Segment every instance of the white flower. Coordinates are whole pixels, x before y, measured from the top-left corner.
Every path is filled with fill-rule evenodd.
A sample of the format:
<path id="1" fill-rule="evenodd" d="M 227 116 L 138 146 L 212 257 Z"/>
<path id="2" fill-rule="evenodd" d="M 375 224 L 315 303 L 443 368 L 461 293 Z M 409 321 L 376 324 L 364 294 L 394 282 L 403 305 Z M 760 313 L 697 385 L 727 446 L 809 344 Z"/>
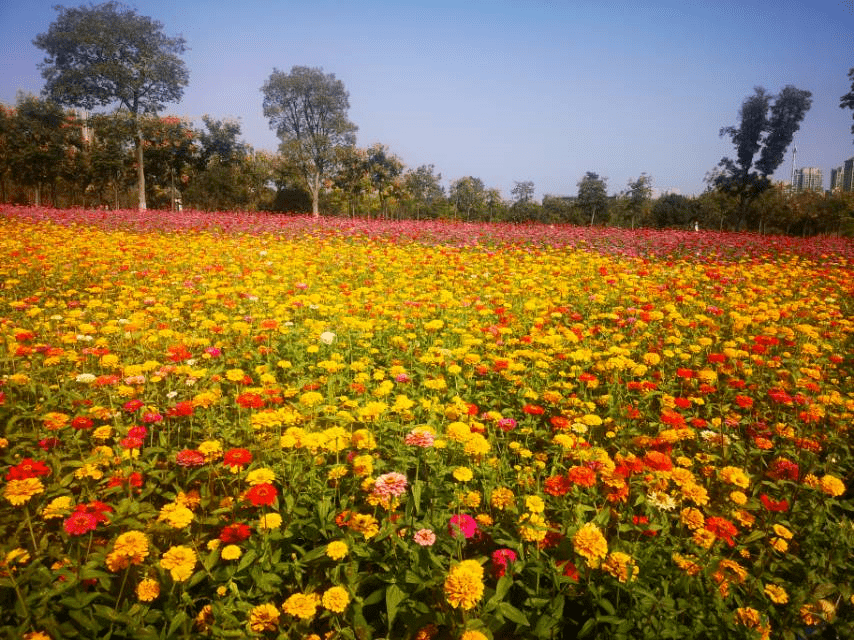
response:
<path id="1" fill-rule="evenodd" d="M 77 375 L 75 379 L 77 383 L 81 383 L 88 384 L 94 382 L 96 378 L 95 374 L 87 373 L 82 373 Z"/>
<path id="2" fill-rule="evenodd" d="M 327 331 L 320 334 L 320 342 L 326 345 L 331 345 L 334 341 L 337 335 L 332 332 Z"/>

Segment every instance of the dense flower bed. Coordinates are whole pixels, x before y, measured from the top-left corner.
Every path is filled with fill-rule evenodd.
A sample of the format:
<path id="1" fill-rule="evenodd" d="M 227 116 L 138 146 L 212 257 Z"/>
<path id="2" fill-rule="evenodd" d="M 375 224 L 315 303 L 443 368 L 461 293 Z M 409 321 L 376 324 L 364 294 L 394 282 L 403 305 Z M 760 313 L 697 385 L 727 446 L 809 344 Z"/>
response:
<path id="1" fill-rule="evenodd" d="M 0 629 L 13 637 L 266 638 L 792 638 L 816 630 L 854 637 L 850 560 L 854 552 L 851 457 L 854 248 L 850 240 L 770 238 L 750 235 L 306 219 L 232 214 L 61 211 L 6 208 L 0 214 Z"/>

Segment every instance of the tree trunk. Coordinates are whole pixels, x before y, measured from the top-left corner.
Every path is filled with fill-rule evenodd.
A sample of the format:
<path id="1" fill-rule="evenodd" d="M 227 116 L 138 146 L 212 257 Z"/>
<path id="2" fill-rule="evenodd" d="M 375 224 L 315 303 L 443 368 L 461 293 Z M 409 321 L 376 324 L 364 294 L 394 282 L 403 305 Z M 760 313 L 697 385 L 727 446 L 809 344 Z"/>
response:
<path id="1" fill-rule="evenodd" d="M 144 168 L 143 143 L 142 131 L 137 123 L 136 147 L 135 151 L 137 167 L 138 187 L 138 210 L 143 211 L 147 210 L 146 199 L 146 190 Z"/>
<path id="2" fill-rule="evenodd" d="M 309 189 L 312 200 L 312 215 L 315 219 L 319 217 L 319 201 L 320 179 L 319 174 L 315 174 L 309 182 Z"/>

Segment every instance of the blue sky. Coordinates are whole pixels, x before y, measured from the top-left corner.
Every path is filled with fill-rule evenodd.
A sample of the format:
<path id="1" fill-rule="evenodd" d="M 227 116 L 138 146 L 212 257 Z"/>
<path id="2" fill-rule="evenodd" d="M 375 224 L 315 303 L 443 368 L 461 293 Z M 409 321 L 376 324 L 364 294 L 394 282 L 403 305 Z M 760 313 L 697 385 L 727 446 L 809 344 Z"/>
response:
<path id="1" fill-rule="evenodd" d="M 774 94 L 788 83 L 813 92 L 813 105 L 796 137 L 797 165 L 822 168 L 827 186 L 830 170 L 854 155 L 852 111 L 839 109 L 839 97 L 852 88 L 846 72 L 854 65 L 854 0 L 750 2 L 716 1 L 581 2 L 537 0 L 359 1 L 331 0 L 138 0 L 127 4 L 162 22 L 167 35 L 184 35 L 190 49 L 184 57 L 191 75 L 182 102 L 167 107 L 166 114 L 240 119 L 244 139 L 258 149 L 276 150 L 278 142 L 262 113 L 261 87 L 275 67 L 288 72 L 293 65 L 318 66 L 342 80 L 350 94 L 350 119 L 359 127 L 358 146 L 384 143 L 410 168 L 433 163 L 445 183 L 470 174 L 509 197 L 514 181 L 533 180 L 537 194 L 573 195 L 587 170 L 607 178 L 610 194 L 624 190 L 628 181 L 646 171 L 657 189 L 692 194 L 705 190 L 704 177 L 733 147 L 717 134 L 722 126 L 737 125 L 739 105 L 759 84 Z M 56 18 L 55 0 L 0 0 L 0 102 L 14 104 L 18 90 L 39 94 L 44 82 L 37 67 L 44 54 L 31 43 Z M 791 168 L 791 149 L 775 178 L 788 179 Z"/>

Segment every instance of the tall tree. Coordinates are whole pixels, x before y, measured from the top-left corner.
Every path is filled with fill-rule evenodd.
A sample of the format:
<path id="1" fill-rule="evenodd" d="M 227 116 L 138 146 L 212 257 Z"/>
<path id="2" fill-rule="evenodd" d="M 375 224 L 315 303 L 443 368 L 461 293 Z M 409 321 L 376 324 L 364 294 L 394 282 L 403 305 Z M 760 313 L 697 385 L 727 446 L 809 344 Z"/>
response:
<path id="1" fill-rule="evenodd" d="M 34 189 L 36 207 L 41 205 L 42 193 L 45 186 L 53 187 L 68 153 L 76 141 L 71 139 L 72 133 L 79 139 L 79 127 L 68 127 L 71 116 L 55 103 L 43 100 L 31 95 L 20 94 L 10 128 L 9 145 L 11 159 L 10 166 L 19 183 Z"/>
<path id="2" fill-rule="evenodd" d="M 642 220 L 651 200 L 652 188 L 652 180 L 650 176 L 643 172 L 636 180 L 629 180 L 625 194 L 626 198 L 626 203 L 631 223 L 631 228 L 634 229 L 636 220 Z"/>
<path id="3" fill-rule="evenodd" d="M 57 6 L 59 14 L 46 33 L 39 34 L 33 41 L 35 46 L 45 51 L 47 55 L 40 67 L 46 82 L 44 94 L 59 103 L 88 109 L 115 104 L 128 110 L 135 122 L 140 114 L 157 114 L 167 103 L 180 101 L 190 75 L 180 55 L 186 50 L 184 38 L 165 36 L 161 23 L 119 3 L 110 1 L 102 4 L 69 8 Z M 141 210 L 146 209 L 142 130 L 138 125 L 135 129 L 135 144 L 138 185 L 138 203 Z"/>
<path id="4" fill-rule="evenodd" d="M 383 217 L 387 216 L 387 198 L 394 193 L 398 182 L 398 178 L 403 171 L 404 164 L 395 154 L 391 153 L 388 147 L 380 143 L 376 143 L 367 149 L 367 170 L 373 190 L 377 193 L 380 201 L 380 210 Z"/>
<path id="5" fill-rule="evenodd" d="M 590 227 L 594 224 L 597 214 L 604 214 L 607 210 L 607 178 L 601 178 L 596 172 L 587 172 L 581 181 L 577 184 L 578 188 L 577 204 L 584 212 L 590 216 Z"/>
<path id="6" fill-rule="evenodd" d="M 851 86 L 851 91 L 840 97 L 840 108 L 846 108 L 854 110 L 854 66 L 848 71 L 848 76 L 852 83 Z M 854 134 L 854 125 L 852 125 L 852 134 Z M 854 117 L 854 112 L 851 116 Z"/>
<path id="7" fill-rule="evenodd" d="M 465 220 L 469 220 L 480 217 L 486 205 L 486 194 L 484 184 L 482 180 L 471 176 L 467 176 L 454 181 L 450 186 L 449 197 L 458 214 Z"/>
<path id="8" fill-rule="evenodd" d="M 434 173 L 434 165 L 430 165 L 421 165 L 416 169 L 407 171 L 404 175 L 404 187 L 415 208 L 414 214 L 417 220 L 421 217 L 423 211 L 431 217 L 435 217 L 435 206 L 443 201 L 445 196 L 444 188 L 441 184 L 441 173 Z"/>
<path id="9" fill-rule="evenodd" d="M 282 142 L 282 153 L 289 159 L 312 198 L 312 214 L 319 217 L 319 194 L 324 181 L 333 175 L 336 163 L 336 148 L 354 145 L 357 128 L 347 117 L 349 106 L 349 95 L 341 81 L 335 78 L 335 74 L 324 74 L 321 68 L 294 66 L 288 74 L 275 68 L 268 80 L 262 87 L 264 114 Z"/>
<path id="10" fill-rule="evenodd" d="M 511 193 L 514 197 L 514 204 L 527 204 L 533 200 L 534 192 L 534 181 L 515 181 Z"/>
<path id="11" fill-rule="evenodd" d="M 739 227 L 744 223 L 749 205 L 763 192 L 771 186 L 769 178 L 780 165 L 791 142 L 812 102 L 810 92 L 787 85 L 778 96 L 768 95 L 763 87 L 756 87 L 753 94 L 744 100 L 739 113 L 740 125 L 725 127 L 720 130 L 720 136 L 730 136 L 736 151 L 736 160 L 725 157 L 718 163 L 722 170 L 716 179 L 716 187 L 739 197 Z M 754 160 L 758 152 L 759 158 Z"/>

